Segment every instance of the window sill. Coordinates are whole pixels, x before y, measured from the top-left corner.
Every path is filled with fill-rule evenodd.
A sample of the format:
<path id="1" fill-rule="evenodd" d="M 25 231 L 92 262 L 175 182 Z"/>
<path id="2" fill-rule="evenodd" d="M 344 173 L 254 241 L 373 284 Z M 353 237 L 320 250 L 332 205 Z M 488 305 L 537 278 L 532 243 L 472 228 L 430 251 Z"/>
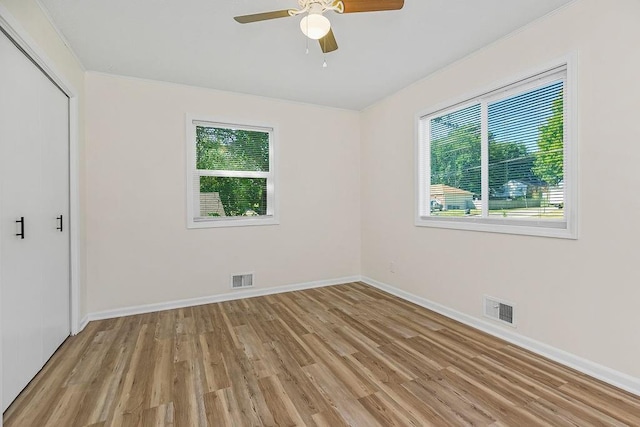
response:
<path id="1" fill-rule="evenodd" d="M 250 217 L 222 217 L 200 218 L 191 219 L 187 225 L 187 229 L 215 228 L 228 227 L 242 227 L 251 226 L 274 225 L 278 225 L 279 221 L 275 216 L 271 215 L 266 216 Z"/>
<path id="2" fill-rule="evenodd" d="M 416 226 L 440 228 L 473 231 L 499 233 L 544 237 L 571 239 L 577 239 L 577 230 L 567 221 L 553 221 L 509 220 L 485 218 L 445 218 L 426 216 L 418 216 L 415 221 Z"/>

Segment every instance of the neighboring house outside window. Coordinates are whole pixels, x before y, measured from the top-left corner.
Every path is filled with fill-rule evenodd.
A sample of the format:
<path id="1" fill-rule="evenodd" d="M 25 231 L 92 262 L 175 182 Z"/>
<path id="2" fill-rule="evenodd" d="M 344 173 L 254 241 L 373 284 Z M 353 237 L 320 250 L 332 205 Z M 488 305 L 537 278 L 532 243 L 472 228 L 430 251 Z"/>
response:
<path id="1" fill-rule="evenodd" d="M 436 227 L 572 238 L 576 238 L 576 143 L 573 139 L 572 105 L 573 83 L 568 77 L 569 64 L 565 64 L 499 88 L 417 117 L 418 134 L 417 199 L 416 225 Z"/>
<path id="2" fill-rule="evenodd" d="M 274 130 L 270 127 L 242 125 L 197 119 L 187 116 L 187 196 L 188 228 L 197 228 L 231 226 L 277 224 L 275 199 L 274 146 Z"/>

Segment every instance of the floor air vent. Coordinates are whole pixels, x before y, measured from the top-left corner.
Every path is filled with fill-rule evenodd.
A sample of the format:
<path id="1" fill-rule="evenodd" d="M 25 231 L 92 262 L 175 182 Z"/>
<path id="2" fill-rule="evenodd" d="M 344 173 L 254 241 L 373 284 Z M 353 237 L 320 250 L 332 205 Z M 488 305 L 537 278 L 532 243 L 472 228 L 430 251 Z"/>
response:
<path id="1" fill-rule="evenodd" d="M 253 276 L 252 272 L 247 274 L 232 275 L 231 288 L 236 289 L 251 287 L 253 286 Z"/>
<path id="2" fill-rule="evenodd" d="M 490 297 L 486 296 L 484 298 L 484 314 L 485 316 L 502 322 L 515 327 L 514 310 L 514 304 L 513 304 Z"/>

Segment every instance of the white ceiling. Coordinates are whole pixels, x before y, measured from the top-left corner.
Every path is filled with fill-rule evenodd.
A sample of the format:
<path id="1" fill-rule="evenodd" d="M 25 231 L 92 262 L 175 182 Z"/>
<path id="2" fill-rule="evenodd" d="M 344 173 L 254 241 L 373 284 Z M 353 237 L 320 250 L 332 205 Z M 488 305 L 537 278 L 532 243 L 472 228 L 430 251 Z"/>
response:
<path id="1" fill-rule="evenodd" d="M 329 67 L 322 68 L 323 56 L 317 41 L 309 40 L 310 54 L 305 55 L 306 38 L 299 29 L 300 16 L 241 25 L 233 20 L 233 16 L 297 7 L 297 0 L 39 0 L 87 70 L 171 82 L 349 109 L 360 110 L 464 56 L 567 3 L 572 0 L 405 0 L 405 7 L 399 11 L 346 14 L 328 13 L 340 49 L 325 56 Z"/>

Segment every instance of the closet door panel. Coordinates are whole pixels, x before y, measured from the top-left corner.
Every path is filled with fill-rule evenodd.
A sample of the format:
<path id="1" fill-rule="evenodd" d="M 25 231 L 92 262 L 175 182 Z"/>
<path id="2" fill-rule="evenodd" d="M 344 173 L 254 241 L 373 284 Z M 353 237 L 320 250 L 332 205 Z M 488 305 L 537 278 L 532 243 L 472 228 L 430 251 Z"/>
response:
<path id="1" fill-rule="evenodd" d="M 4 35 L 0 33 L 0 196 L 0 284 L 2 348 L 2 406 L 3 412 L 41 368 L 70 332 L 69 240 L 69 110 L 68 97 Z M 23 228 L 15 221 L 24 216 L 24 238 L 15 235 Z M 62 214 L 62 231 L 59 218 Z"/>
<path id="2" fill-rule="evenodd" d="M 40 168 L 42 172 L 42 220 L 45 227 L 42 237 L 42 245 L 43 257 L 42 261 L 43 281 L 42 299 L 43 339 L 44 362 L 50 357 L 70 333 L 69 256 L 69 167 L 68 163 L 69 155 L 68 147 L 69 133 L 68 98 L 49 81 L 42 81 L 39 88 L 39 120 L 41 132 L 42 163 Z"/>
<path id="3" fill-rule="evenodd" d="M 37 195 L 41 187 L 40 166 L 42 160 L 39 145 L 39 131 L 36 124 L 33 107 L 38 102 L 38 89 L 34 82 L 38 82 L 41 73 L 5 36 L 0 34 L 0 55 L 3 59 L 3 65 L 0 69 L 0 168 L 2 240 L 0 258 L 2 264 L 0 269 L 2 289 L 3 410 L 41 368 L 43 339 L 41 313 L 42 270 L 36 266 L 42 250 L 37 238 L 43 231 L 39 219 L 41 202 Z M 24 216 L 24 240 L 16 235 L 21 227 L 14 222 Z"/>

